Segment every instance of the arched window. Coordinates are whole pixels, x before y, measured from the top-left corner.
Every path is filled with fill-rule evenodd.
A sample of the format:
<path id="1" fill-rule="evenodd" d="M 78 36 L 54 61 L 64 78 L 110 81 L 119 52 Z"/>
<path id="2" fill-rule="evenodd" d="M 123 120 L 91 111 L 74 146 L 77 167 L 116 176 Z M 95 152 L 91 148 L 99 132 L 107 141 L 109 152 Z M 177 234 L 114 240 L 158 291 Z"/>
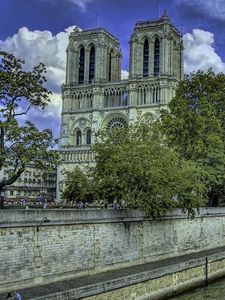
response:
<path id="1" fill-rule="evenodd" d="M 112 75 L 112 69 L 111 71 L 112 67 L 112 49 L 109 56 L 109 81 L 111 81 L 112 77 L 111 79 Z"/>
<path id="2" fill-rule="evenodd" d="M 84 82 L 84 70 L 85 58 L 85 54 L 84 47 L 81 47 L 80 51 L 79 62 L 79 71 L 78 82 L 79 84 L 83 84 Z"/>
<path id="3" fill-rule="evenodd" d="M 76 134 L 76 145 L 81 145 L 81 132 L 79 129 Z"/>
<path id="4" fill-rule="evenodd" d="M 114 128 L 120 128 L 125 127 L 127 126 L 127 122 L 124 118 L 119 116 L 117 116 L 113 117 L 109 122 L 108 121 L 107 128 L 111 129 Z"/>
<path id="5" fill-rule="evenodd" d="M 158 76 L 159 75 L 160 63 L 160 43 L 158 38 L 155 39 L 154 52 L 154 76 Z"/>
<path id="6" fill-rule="evenodd" d="M 148 41 L 149 40 L 145 39 L 143 50 L 143 77 L 147 77 L 148 76 L 148 72 L 149 56 L 149 46 Z"/>
<path id="7" fill-rule="evenodd" d="M 86 140 L 86 144 L 91 144 L 91 132 L 90 128 L 87 132 Z"/>
<path id="8" fill-rule="evenodd" d="M 94 79 L 95 71 L 95 49 L 93 45 L 90 50 L 90 54 L 89 67 L 89 82 L 90 82 Z"/>

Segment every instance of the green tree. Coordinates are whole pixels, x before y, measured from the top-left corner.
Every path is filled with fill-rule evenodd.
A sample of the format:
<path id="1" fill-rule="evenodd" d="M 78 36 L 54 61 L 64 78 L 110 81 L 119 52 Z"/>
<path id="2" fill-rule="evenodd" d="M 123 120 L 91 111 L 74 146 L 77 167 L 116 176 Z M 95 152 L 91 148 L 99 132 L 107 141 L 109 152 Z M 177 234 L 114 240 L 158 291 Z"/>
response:
<path id="1" fill-rule="evenodd" d="M 99 133 L 95 144 L 93 148 L 96 153 L 96 164 L 92 171 L 93 182 L 100 199 L 112 202 L 115 200 L 120 203 L 124 199 L 131 207 L 135 207 L 145 211 L 147 215 L 154 218 L 163 216 L 168 209 L 177 207 L 193 216 L 196 209 L 205 204 L 205 188 L 204 181 L 205 175 L 201 168 L 193 162 L 182 159 L 172 150 L 163 143 L 162 138 L 156 127 L 152 121 L 146 119 L 126 128 L 121 128 L 110 130 L 106 129 Z"/>
<path id="2" fill-rule="evenodd" d="M 215 74 L 210 70 L 206 72 L 199 71 L 186 76 L 185 80 L 179 84 L 176 95 L 169 104 L 169 110 L 162 111 L 161 118 L 161 128 L 167 140 L 167 142 L 182 158 L 197 162 L 200 166 L 204 168 L 208 175 L 207 181 L 209 204 L 211 205 L 224 195 L 225 163 L 225 110 L 225 73 Z"/>
<path id="3" fill-rule="evenodd" d="M 94 199 L 94 190 L 92 184 L 92 182 L 85 173 L 80 170 L 79 167 L 75 167 L 73 170 L 64 172 L 66 176 L 65 179 L 65 189 L 62 194 L 62 198 L 68 203 L 73 204 L 75 204 L 81 201 L 82 202 L 86 203 L 87 202 L 92 202 Z"/>
<path id="4" fill-rule="evenodd" d="M 27 163 L 32 163 L 38 168 L 44 169 L 47 171 L 57 162 L 57 153 L 52 148 L 55 144 L 51 130 L 47 129 L 43 131 L 39 131 L 32 122 L 26 121 L 23 123 L 20 122 L 20 117 L 25 115 L 32 109 L 37 109 L 42 110 L 47 106 L 50 101 L 49 97 L 50 93 L 44 86 L 46 80 L 44 75 L 46 71 L 43 64 L 36 65 L 31 72 L 23 70 L 23 66 L 24 62 L 17 58 L 12 54 L 0 50 L 0 170 L 4 168 L 8 171 L 6 179 L 0 178 L 0 195 L 4 186 L 12 184 L 23 172 Z M 4 208 L 4 200 L 2 196 L 0 207 Z"/>

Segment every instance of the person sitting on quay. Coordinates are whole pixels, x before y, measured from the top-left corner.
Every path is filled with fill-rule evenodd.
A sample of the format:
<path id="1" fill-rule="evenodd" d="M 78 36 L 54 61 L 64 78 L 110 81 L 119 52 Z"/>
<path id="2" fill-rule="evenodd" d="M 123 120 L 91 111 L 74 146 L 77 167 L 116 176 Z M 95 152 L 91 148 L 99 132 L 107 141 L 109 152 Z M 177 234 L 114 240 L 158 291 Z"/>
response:
<path id="1" fill-rule="evenodd" d="M 22 300 L 22 296 L 16 291 L 14 293 L 10 292 L 7 294 L 6 299 L 7 300 Z"/>

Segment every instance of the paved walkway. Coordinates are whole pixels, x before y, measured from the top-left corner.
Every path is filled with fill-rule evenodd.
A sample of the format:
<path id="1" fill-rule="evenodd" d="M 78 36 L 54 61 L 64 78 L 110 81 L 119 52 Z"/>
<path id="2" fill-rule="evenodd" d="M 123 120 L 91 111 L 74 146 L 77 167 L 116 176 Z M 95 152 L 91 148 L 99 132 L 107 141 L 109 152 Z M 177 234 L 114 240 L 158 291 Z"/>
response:
<path id="1" fill-rule="evenodd" d="M 47 295 L 81 287 L 89 285 L 121 278 L 127 276 L 144 272 L 150 270 L 154 270 L 184 262 L 223 252 L 225 252 L 225 245 L 224 247 L 220 247 L 184 255 L 143 264 L 125 268 L 100 273 L 62 281 L 40 286 L 19 290 L 22 296 L 22 300 L 27 300 L 33 298 Z M 0 300 L 5 299 L 7 293 L 3 294 L 0 294 Z"/>

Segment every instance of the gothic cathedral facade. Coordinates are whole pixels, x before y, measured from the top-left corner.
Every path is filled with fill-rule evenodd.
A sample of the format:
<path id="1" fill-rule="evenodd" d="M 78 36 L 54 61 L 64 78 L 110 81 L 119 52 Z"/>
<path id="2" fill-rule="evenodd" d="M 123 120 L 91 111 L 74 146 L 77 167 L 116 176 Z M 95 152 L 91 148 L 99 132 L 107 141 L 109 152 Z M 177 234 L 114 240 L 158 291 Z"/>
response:
<path id="1" fill-rule="evenodd" d="M 129 79 L 121 80 L 121 60 L 122 56 L 118 39 L 104 29 L 99 29 L 80 31 L 76 29 L 70 34 L 67 52 L 66 83 L 62 85 L 62 109 L 61 130 L 59 148 L 61 163 L 58 169 L 58 177 L 57 194 L 59 199 L 64 183 L 64 170 L 71 170 L 77 165 L 81 166 L 95 162 L 90 146 L 95 141 L 95 133 L 103 127 L 123 126 L 136 121 L 138 116 L 142 117 L 148 114 L 157 115 L 157 111 L 161 108 L 166 107 L 168 103 L 175 94 L 177 84 L 183 77 L 183 49 L 182 38 L 179 32 L 171 23 L 165 12 L 159 20 L 137 22 L 130 39 Z"/>

